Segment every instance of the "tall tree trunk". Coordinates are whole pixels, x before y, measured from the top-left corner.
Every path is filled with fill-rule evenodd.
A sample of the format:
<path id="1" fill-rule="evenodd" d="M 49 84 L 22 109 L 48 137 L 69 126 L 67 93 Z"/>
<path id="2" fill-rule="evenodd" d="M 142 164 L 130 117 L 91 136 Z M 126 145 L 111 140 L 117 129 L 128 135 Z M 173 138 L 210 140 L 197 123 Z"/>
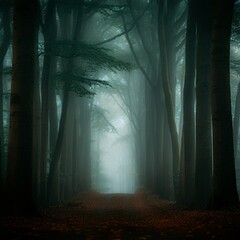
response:
<path id="1" fill-rule="evenodd" d="M 64 174 L 64 180 L 65 178 L 64 185 L 64 200 L 70 198 L 73 193 L 72 189 L 73 171 L 72 173 L 73 167 L 72 168 L 73 150 L 72 148 L 73 144 L 73 134 L 74 132 L 72 126 L 73 126 L 74 113 L 75 109 L 75 97 L 73 92 L 69 93 L 69 101 L 67 113 L 67 119 L 66 126 L 71 126 L 71 127 L 65 128 L 64 139 L 64 143 L 61 150 L 62 150 L 63 154 L 62 153 L 61 158 L 62 170 L 63 168 L 62 174 Z"/>
<path id="2" fill-rule="evenodd" d="M 234 160 L 233 140 L 232 123 L 230 92 L 230 82 L 229 63 L 230 59 L 229 55 L 230 49 L 230 40 L 232 16 L 233 12 L 234 0 L 225 1 L 223 0 L 213 0 L 213 25 L 211 57 L 212 56 L 211 62 L 212 66 L 211 79 L 212 114 L 213 134 L 213 207 L 218 208 L 237 206 L 239 203 L 236 187 L 236 182 Z"/>
<path id="3" fill-rule="evenodd" d="M 191 205 L 193 200 L 194 190 L 194 183 L 195 173 L 194 169 L 195 165 L 195 127 L 194 104 L 194 99 L 195 71 L 196 53 L 195 55 L 196 39 L 196 0 L 188 0 L 188 11 L 187 26 L 186 39 L 185 62 L 185 78 L 183 94 L 183 130 L 184 146 L 184 174 L 185 178 L 184 183 L 185 198 L 184 201 L 186 205 Z"/>
<path id="4" fill-rule="evenodd" d="M 56 144 L 58 133 L 58 125 L 57 106 L 57 102 L 55 89 L 56 87 L 56 82 L 54 78 L 56 74 L 56 58 L 53 58 L 52 60 L 50 77 L 49 82 L 49 119 L 50 127 L 49 132 L 50 136 L 49 137 L 50 143 L 49 141 L 50 159 L 54 158 L 53 157 L 53 155 Z M 57 168 L 57 173 L 54 180 L 55 184 L 54 193 L 54 202 L 59 203 L 59 185 L 60 171 L 59 164 Z"/>
<path id="5" fill-rule="evenodd" d="M 59 129 L 55 147 L 50 165 L 48 183 L 47 195 L 48 197 L 48 204 L 50 203 L 53 196 L 52 192 L 56 186 L 56 177 L 58 173 L 59 163 L 60 163 L 61 149 L 63 144 L 66 125 L 67 119 L 67 113 L 69 105 L 69 91 L 67 81 L 67 79 L 64 84 L 64 89 L 62 105 L 62 111 L 59 125 Z M 78 40 L 82 25 L 82 7 L 83 2 L 81 2 L 81 3 L 76 10 L 76 23 L 71 25 L 74 26 L 74 30 L 72 36 L 70 36 L 73 42 Z M 62 18 L 61 17 L 62 32 L 63 36 L 68 30 L 70 30 L 65 27 L 66 22 L 71 22 L 65 12 L 61 15 L 63 7 L 59 7 L 60 14 Z M 66 69 L 65 70 L 69 72 L 72 72 L 74 64 L 74 60 L 73 59 L 69 59 L 66 64 Z M 69 37 L 69 34 L 66 35 Z"/>
<path id="6" fill-rule="evenodd" d="M 72 128 L 73 126 L 73 141 L 72 148 L 71 148 L 73 153 L 72 162 L 72 191 L 73 193 L 77 193 L 78 189 L 78 181 L 77 183 L 78 177 L 78 160 L 79 162 L 78 155 L 78 137 L 79 133 L 78 129 L 77 114 L 78 113 L 74 112 L 73 121 Z"/>
<path id="7" fill-rule="evenodd" d="M 55 20 L 56 22 L 55 5 L 55 0 L 49 0 L 47 5 L 46 12 L 44 28 L 44 51 L 45 51 L 43 67 L 42 75 L 41 90 L 42 107 L 41 116 L 41 153 L 40 176 L 40 197 L 42 205 L 45 206 L 47 201 L 47 161 L 49 141 L 48 142 L 49 126 L 49 93 L 50 77 L 51 69 L 54 58 L 50 53 L 55 43 L 56 35 L 56 25 Z"/>
<path id="8" fill-rule="evenodd" d="M 48 200 L 48 204 L 50 203 L 53 197 L 53 193 L 55 185 L 56 175 L 58 174 L 58 170 L 61 153 L 62 143 L 63 145 L 65 127 L 66 125 L 67 113 L 69 98 L 69 94 L 67 89 L 65 89 L 64 92 L 63 103 L 61 117 L 59 127 L 58 135 L 55 147 L 50 165 L 48 181 L 48 187 L 47 192 Z"/>
<path id="9" fill-rule="evenodd" d="M 212 20 L 211 15 L 212 11 L 211 4 L 208 0 L 197 1 L 197 66 L 196 89 L 196 163 L 195 188 L 194 207 L 201 208 L 206 208 L 210 205 L 212 178 L 212 132 L 211 109 L 210 82 L 211 42 Z"/>
<path id="10" fill-rule="evenodd" d="M 31 214 L 35 213 L 35 207 L 33 197 L 33 178 L 32 174 L 33 168 L 33 98 L 35 75 L 35 60 L 38 24 L 38 10 L 39 4 L 37 0 L 28 0 L 22 1 L 14 0 L 13 21 L 13 70 L 11 99 L 10 122 L 9 145 L 8 174 L 7 172 L 7 199 L 8 211 L 17 214 Z"/>
<path id="11" fill-rule="evenodd" d="M 56 90 L 55 92 L 56 86 L 56 82 L 54 78 L 54 77 L 56 74 L 56 68 L 57 60 L 55 57 L 52 62 L 51 72 L 49 81 L 49 108 L 50 126 L 50 158 L 52 158 L 52 155 L 56 144 L 58 129 L 58 122 L 57 109 L 57 105 Z"/>
<path id="12" fill-rule="evenodd" d="M 78 122 L 80 125 L 81 133 L 79 137 L 79 145 L 80 147 L 79 152 L 80 170 L 80 174 L 79 179 L 80 177 L 79 190 L 81 191 L 85 191 L 90 189 L 90 183 L 91 171 L 90 166 L 91 168 L 90 155 L 90 133 L 91 135 L 90 128 L 90 117 L 89 100 L 87 99 L 82 98 L 80 99 L 79 100 L 80 112 L 80 116 L 78 120 Z"/>
<path id="13" fill-rule="evenodd" d="M 2 1 L 2 5 L 4 8 L 2 17 L 2 21 L 4 34 L 1 46 L 0 47 L 0 195 L 3 196 L 3 192 L 5 183 L 5 178 L 4 167 L 5 163 L 4 144 L 4 131 L 3 116 L 4 96 L 3 85 L 4 87 L 3 80 L 3 75 L 4 61 L 8 48 L 9 48 L 11 35 L 10 28 L 10 5 L 7 0 L 3 0 L 5 1 Z M 0 202 L 2 199 L 1 197 Z"/>
<path id="14" fill-rule="evenodd" d="M 173 173 L 174 193 L 174 197 L 177 198 L 178 187 L 179 181 L 179 149 L 178 136 L 175 119 L 174 112 L 174 108 L 172 95 L 170 87 L 168 70 L 169 70 L 168 66 L 168 62 L 166 50 L 165 26 L 164 21 L 164 6 L 165 8 L 163 0 L 159 0 L 158 3 L 158 18 L 159 16 L 158 23 L 159 23 L 158 30 L 159 41 L 161 65 L 162 79 L 163 90 L 164 92 L 166 105 L 167 117 L 169 125 L 169 128 L 171 136 L 172 149 L 173 159 Z"/>
<path id="15" fill-rule="evenodd" d="M 235 157 L 235 161 L 237 161 L 238 145 L 239 128 L 240 120 L 240 83 L 239 81 L 238 87 L 236 99 L 235 104 L 234 122 L 234 127 L 233 130 L 234 128 L 233 134 L 234 132 L 234 149 Z"/>
<path id="16" fill-rule="evenodd" d="M 164 116 L 164 120 L 162 132 L 163 136 L 163 151 L 162 170 L 161 172 L 162 176 L 162 192 L 160 196 L 161 198 L 171 200 L 169 199 L 174 200 L 175 196 L 174 197 L 173 177 L 172 164 L 173 164 L 172 160 L 173 158 L 172 149 L 171 136 L 169 129 L 168 116 L 167 118 L 166 110 L 167 112 L 166 108 L 165 101 L 163 107 L 165 112 Z"/>
<path id="17" fill-rule="evenodd" d="M 40 192 L 40 172 L 41 152 L 41 109 L 40 88 L 40 71 L 39 66 L 38 49 L 36 49 L 36 58 L 35 63 L 36 69 L 35 73 L 36 75 L 34 84 L 33 103 L 33 151 L 33 155 L 34 165 L 33 172 L 34 198 L 35 202 L 38 207 L 39 211 L 41 211 L 41 206 L 39 194 Z"/>
<path id="18" fill-rule="evenodd" d="M 146 165 L 145 169 L 146 187 L 156 194 L 159 195 L 162 190 L 160 184 L 162 175 L 161 174 L 162 168 L 163 155 L 162 151 L 163 147 L 163 132 L 162 130 L 165 111 L 164 111 L 162 106 L 163 100 L 163 94 L 161 82 L 158 76 L 158 56 L 154 52 L 157 47 L 158 50 L 158 42 L 156 33 L 157 27 L 157 17 L 156 2 L 148 3 L 152 9 L 152 14 L 150 18 L 152 24 L 150 33 L 151 37 L 149 38 L 143 30 L 141 23 L 137 18 L 132 3 L 138 4 L 138 1 L 132 1 L 128 0 L 128 5 L 130 9 L 131 16 L 136 24 L 136 28 L 145 54 L 147 58 L 147 66 L 148 72 L 140 65 L 142 64 L 140 60 L 137 56 L 134 50 L 133 45 L 130 40 L 129 34 L 126 31 L 126 37 L 135 60 L 145 78 L 146 83 L 145 92 L 146 115 L 145 124 L 146 148 Z M 125 32 L 126 30 L 126 22 L 123 16 L 123 21 Z"/>
<path id="19" fill-rule="evenodd" d="M 240 116 L 240 83 L 239 81 L 238 87 L 236 99 L 235 104 L 234 124 L 233 132 L 234 134 L 234 152 L 236 173 L 237 188 L 239 192 L 239 190 L 240 186 L 239 186 L 238 182 L 240 170 L 240 164 L 238 152 L 239 138 L 239 134 Z"/>

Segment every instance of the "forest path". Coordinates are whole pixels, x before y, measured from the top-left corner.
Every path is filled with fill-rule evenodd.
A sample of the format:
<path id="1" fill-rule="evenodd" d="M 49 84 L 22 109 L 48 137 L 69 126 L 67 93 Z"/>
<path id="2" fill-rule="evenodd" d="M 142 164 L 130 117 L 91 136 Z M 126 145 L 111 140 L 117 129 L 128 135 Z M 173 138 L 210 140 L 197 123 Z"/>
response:
<path id="1" fill-rule="evenodd" d="M 45 240 L 49 239 L 54 240 L 90 240 L 94 239 L 105 240 L 118 240 L 122 239 L 131 240 L 137 239 L 141 240 L 156 239 L 240 239 L 240 211 L 195 211 L 185 210 L 178 207 L 172 202 L 161 200 L 155 196 L 146 193 L 126 194 L 100 194 L 93 192 L 79 194 L 70 199 L 64 206 L 47 210 L 45 217 L 8 217 L 0 218 L 0 239 L 7 240 L 27 239 Z"/>

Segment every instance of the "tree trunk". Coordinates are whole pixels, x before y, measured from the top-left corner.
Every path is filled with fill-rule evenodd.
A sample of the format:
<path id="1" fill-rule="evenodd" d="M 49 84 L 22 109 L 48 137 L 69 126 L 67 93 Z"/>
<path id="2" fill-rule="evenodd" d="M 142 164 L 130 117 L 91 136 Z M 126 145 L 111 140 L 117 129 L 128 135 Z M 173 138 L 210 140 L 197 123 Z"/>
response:
<path id="1" fill-rule="evenodd" d="M 164 23 L 164 5 L 162 1 L 160 1 L 162 0 L 158 1 L 159 6 L 158 9 L 159 10 L 158 15 L 159 16 L 158 23 L 159 23 L 158 30 L 159 41 L 161 65 L 162 79 L 163 90 L 164 92 L 166 105 L 167 117 L 169 125 L 169 131 L 170 129 L 172 147 L 173 161 L 172 168 L 173 166 L 173 173 L 174 193 L 174 197 L 177 198 L 178 187 L 179 181 L 179 150 L 178 135 L 175 121 L 174 110 L 172 94 L 170 88 L 168 68 L 168 62 L 166 50 L 165 26 Z"/>
<path id="2" fill-rule="evenodd" d="M 80 108 L 80 116 L 78 120 L 78 124 L 80 124 L 81 133 L 79 137 L 79 145 L 80 147 L 79 152 L 80 170 L 80 174 L 79 179 L 80 177 L 79 190 L 81 191 L 85 191 L 90 189 L 91 168 L 90 155 L 90 141 L 91 143 L 90 136 L 91 132 L 90 131 L 90 117 L 89 100 L 87 99 L 82 98 L 78 100 L 78 101 Z"/>
<path id="3" fill-rule="evenodd" d="M 67 83 L 67 80 L 65 80 L 64 87 L 64 91 L 62 105 L 62 110 L 57 139 L 56 144 L 50 166 L 48 182 L 48 203 L 50 203 L 53 196 L 52 193 L 56 184 L 56 178 L 58 171 L 60 161 L 61 151 L 63 143 L 67 119 L 67 113 L 69 105 L 69 91 Z M 73 42 L 78 40 L 82 25 L 82 8 L 83 0 L 75 11 L 76 15 L 76 22 L 71 24 L 74 26 L 74 30 L 71 36 L 71 33 L 67 27 L 66 28 L 66 23 L 71 23 L 69 16 L 71 17 L 71 15 L 68 15 L 69 11 L 71 12 L 71 6 L 66 12 L 62 6 L 58 7 L 61 24 L 63 37 L 68 38 Z M 68 72 L 72 72 L 74 64 L 74 59 L 69 59 L 66 63 L 65 67 Z"/>
<path id="4" fill-rule="evenodd" d="M 50 203 L 53 196 L 54 187 L 56 187 L 55 184 L 56 182 L 54 181 L 58 172 L 59 162 L 61 153 L 62 143 L 63 145 L 65 127 L 66 125 L 67 113 L 69 98 L 69 94 L 67 89 L 65 87 L 64 93 L 62 111 L 59 127 L 58 135 L 55 147 L 50 165 L 48 181 L 48 190 L 47 194 L 48 198 L 48 204 Z"/>
<path id="5" fill-rule="evenodd" d="M 39 66 L 38 49 L 35 49 L 36 53 L 36 60 L 35 62 L 36 70 L 35 72 L 36 76 L 34 84 L 33 103 L 33 151 L 33 155 L 34 165 L 33 172 L 34 198 L 35 202 L 38 207 L 39 211 L 41 211 L 41 206 L 39 194 L 40 192 L 40 172 L 41 152 L 41 109 L 40 88 L 40 71 Z"/>
<path id="6" fill-rule="evenodd" d="M 236 99 L 235 104 L 234 122 L 234 127 L 233 130 L 234 128 L 233 134 L 234 132 L 234 149 L 235 157 L 235 161 L 237 161 L 238 147 L 238 140 L 239 132 L 240 110 L 240 83 L 239 81 L 238 87 Z"/>
<path id="7" fill-rule="evenodd" d="M 146 83 L 145 92 L 146 115 L 145 122 L 146 154 L 145 175 L 144 173 L 146 179 L 144 181 L 147 188 L 154 193 L 159 195 L 161 191 L 160 183 L 162 179 L 161 171 L 163 153 L 162 154 L 163 144 L 163 133 L 162 128 L 165 111 L 162 110 L 163 97 L 162 85 L 158 76 L 158 57 L 154 52 L 157 47 L 158 50 L 158 43 L 156 34 L 157 26 L 157 18 L 156 3 L 151 3 L 152 13 L 150 17 L 151 24 L 151 29 L 149 33 L 151 35 L 151 39 L 149 42 L 149 38 L 143 30 L 142 23 L 138 21 L 132 4 L 133 1 L 128 0 L 128 5 L 130 9 L 131 16 L 136 24 L 136 28 L 145 54 L 147 58 L 147 71 L 142 67 L 140 59 L 137 56 L 132 43 L 130 40 L 129 34 L 126 31 L 126 38 L 135 60 L 145 78 Z M 123 21 L 125 32 L 126 30 L 126 22 L 123 16 Z M 134 4 L 139 4 L 136 0 Z"/>
<path id="8" fill-rule="evenodd" d="M 38 24 L 37 24 L 39 4 L 37 0 L 29 0 L 21 1 L 15 0 L 13 14 L 14 14 L 13 23 L 13 70 L 11 99 L 10 122 L 9 145 L 8 172 L 7 175 L 7 199 L 8 211 L 17 214 L 35 214 L 35 207 L 33 197 L 33 178 L 32 174 L 33 166 L 33 98 L 35 75 L 35 60 Z"/>
<path id="9" fill-rule="evenodd" d="M 210 68 L 211 54 L 210 50 L 211 46 L 211 39 L 212 23 L 211 12 L 212 14 L 211 3 L 207 0 L 202 1 L 198 1 L 197 10 L 197 66 L 196 89 L 196 161 L 195 192 L 194 207 L 199 208 L 207 208 L 210 203 L 211 192 L 212 176 L 212 135 L 211 107 L 210 86 Z"/>
<path id="10" fill-rule="evenodd" d="M 3 81 L 3 75 L 4 61 L 8 48 L 9 48 L 11 35 L 10 28 L 10 5 L 9 5 L 7 0 L 3 0 L 2 4 L 4 8 L 3 12 L 2 19 L 4 34 L 1 46 L 0 47 L 0 195 L 3 196 L 4 187 L 5 183 L 5 175 L 4 171 L 5 159 L 4 140 L 4 136 L 3 111 L 4 100 Z M 0 200 L 1 201 L 2 197 Z"/>
<path id="11" fill-rule="evenodd" d="M 184 178 L 185 176 L 184 185 L 185 185 L 184 190 L 185 193 L 184 202 L 188 206 L 192 204 L 194 192 L 194 185 L 195 173 L 194 169 L 195 165 L 195 127 L 194 104 L 194 99 L 195 71 L 196 53 L 195 55 L 196 39 L 196 5 L 195 0 L 188 0 L 188 11 L 187 26 L 186 39 L 185 62 L 185 78 L 183 94 L 183 127 L 184 149 Z"/>
<path id="12" fill-rule="evenodd" d="M 236 187 L 236 182 L 234 160 L 233 140 L 232 123 L 230 92 L 229 60 L 231 26 L 234 2 L 234 0 L 225 1 L 223 0 L 213 0 L 213 30 L 212 37 L 211 62 L 212 66 L 211 79 L 212 115 L 213 133 L 213 208 L 220 208 L 238 206 L 239 202 Z"/>
<path id="13" fill-rule="evenodd" d="M 234 132 L 233 130 L 234 136 L 234 152 L 235 160 L 236 176 L 236 180 L 238 184 L 239 179 L 240 169 L 240 164 L 238 152 L 239 138 L 239 133 L 240 115 L 240 84 L 239 82 L 238 87 L 237 94 L 235 104 L 234 124 Z M 239 184 L 238 185 L 237 183 L 237 188 L 239 192 Z"/>
<path id="14" fill-rule="evenodd" d="M 49 0 L 47 5 L 46 12 L 44 28 L 44 52 L 45 50 L 42 75 L 41 90 L 42 107 L 41 116 L 41 153 L 40 176 L 40 197 L 42 205 L 46 207 L 47 199 L 47 161 L 49 141 L 48 142 L 49 126 L 49 101 L 50 95 L 49 97 L 50 75 L 53 61 L 55 64 L 54 57 L 50 53 L 55 43 L 56 35 L 56 25 L 55 21 L 56 16 L 55 11 L 55 0 Z"/>

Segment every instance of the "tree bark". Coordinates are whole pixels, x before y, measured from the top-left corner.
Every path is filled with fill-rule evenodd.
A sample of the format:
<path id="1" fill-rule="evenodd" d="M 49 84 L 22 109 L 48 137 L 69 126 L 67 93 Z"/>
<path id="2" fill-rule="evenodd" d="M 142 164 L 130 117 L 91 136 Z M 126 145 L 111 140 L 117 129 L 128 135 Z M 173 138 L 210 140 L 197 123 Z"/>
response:
<path id="1" fill-rule="evenodd" d="M 56 22 L 55 5 L 55 0 L 49 0 L 47 5 L 46 12 L 44 28 L 44 52 L 45 50 L 43 68 L 42 72 L 41 93 L 42 106 L 41 117 L 41 153 L 40 176 L 40 197 L 42 205 L 46 207 L 47 199 L 47 160 L 49 141 L 48 142 L 49 124 L 49 101 L 50 95 L 49 97 L 50 76 L 51 70 L 53 63 L 57 63 L 54 61 L 54 56 L 51 56 L 51 51 L 54 46 L 56 37 L 56 25 L 55 20 Z"/>
<path id="2" fill-rule="evenodd" d="M 234 129 L 233 127 L 234 131 L 233 131 L 234 133 L 234 149 L 235 161 L 237 161 L 238 147 L 238 140 L 239 132 L 240 116 L 240 84 L 239 82 L 238 87 L 237 94 L 235 104 L 234 122 Z"/>
<path id="3" fill-rule="evenodd" d="M 206 209 L 210 204 L 212 177 L 212 135 L 211 107 L 210 84 L 210 73 L 211 51 L 210 53 L 211 43 L 212 20 L 211 15 L 212 12 L 211 3 L 207 0 L 197 2 L 197 66 L 196 89 L 196 165 L 195 188 L 194 207 Z"/>
<path id="4" fill-rule="evenodd" d="M 58 135 L 55 147 L 53 154 L 52 159 L 50 166 L 48 181 L 48 187 L 47 191 L 48 201 L 48 205 L 51 201 L 53 196 L 53 194 L 55 183 L 56 176 L 58 172 L 59 163 L 61 154 L 61 150 L 64 138 L 64 132 L 66 124 L 67 114 L 68 105 L 69 97 L 69 93 L 67 89 L 65 89 L 64 92 L 63 102 L 62 111 L 59 127 Z"/>
<path id="5" fill-rule="evenodd" d="M 194 106 L 195 98 L 194 100 L 195 70 L 196 56 L 195 52 L 196 44 L 196 0 L 188 0 L 188 11 L 187 26 L 186 39 L 185 62 L 185 78 L 183 94 L 183 120 L 184 156 L 184 178 L 185 176 L 184 184 L 184 188 L 185 196 L 184 203 L 188 206 L 192 204 L 194 192 L 195 166 L 195 125 Z"/>
<path id="6" fill-rule="evenodd" d="M 213 138 L 213 207 L 220 208 L 238 206 L 239 202 L 236 187 L 236 182 L 234 160 L 233 140 L 232 123 L 230 92 L 229 61 L 231 25 L 233 12 L 234 0 L 225 1 L 223 0 L 213 0 L 213 31 L 212 35 L 211 64 L 212 64 L 211 71 L 211 88 L 212 110 Z"/>
<path id="7" fill-rule="evenodd" d="M 40 173 L 41 151 L 41 109 L 40 88 L 40 72 L 39 65 L 38 50 L 36 47 L 35 52 L 36 50 L 35 58 L 36 56 L 35 64 L 36 68 L 35 75 L 36 75 L 34 84 L 33 103 L 33 156 L 34 164 L 33 171 L 33 175 L 34 195 L 34 200 L 39 210 L 40 211 L 41 211 L 40 196 L 39 198 L 40 188 Z"/>
<path id="8" fill-rule="evenodd" d="M 13 70 L 10 115 L 9 149 L 7 181 L 7 201 L 8 211 L 17 214 L 34 214 L 36 209 L 33 198 L 33 178 L 32 174 L 33 168 L 33 97 L 35 76 L 35 60 L 38 24 L 38 10 L 39 4 L 37 0 L 28 0 L 22 1 L 14 0 L 13 19 Z"/>
<path id="9" fill-rule="evenodd" d="M 80 170 L 80 174 L 79 179 L 80 177 L 79 190 L 81 191 L 85 191 L 90 189 L 91 168 L 90 155 L 90 140 L 91 142 L 90 136 L 91 132 L 90 131 L 90 117 L 89 100 L 87 99 L 82 98 L 78 100 L 78 103 L 80 107 L 80 116 L 78 120 L 78 122 L 80 125 L 80 131 L 81 133 L 78 140 L 80 148 L 79 151 Z"/>
<path id="10" fill-rule="evenodd" d="M 158 3 L 158 18 L 159 16 L 158 21 L 159 25 L 158 28 L 158 32 L 160 52 L 161 69 L 162 75 L 162 84 L 165 97 L 167 116 L 171 138 L 172 147 L 173 161 L 172 167 L 173 173 L 174 194 L 175 200 L 177 197 L 178 188 L 179 180 L 179 150 L 178 135 L 175 120 L 174 110 L 173 99 L 170 87 L 168 70 L 169 70 L 168 66 L 168 62 L 166 50 L 165 26 L 164 23 L 164 5 L 163 1 L 159 0 Z"/>
<path id="11" fill-rule="evenodd" d="M 4 85 L 3 80 L 3 75 L 4 61 L 7 51 L 9 47 L 11 38 L 10 25 L 10 5 L 7 0 L 3 0 L 2 4 L 4 8 L 2 18 L 3 28 L 4 34 L 1 46 L 0 47 L 0 195 L 3 196 L 5 181 L 5 172 L 4 174 L 5 169 L 4 165 L 5 165 L 5 156 L 4 143 L 5 145 L 4 138 L 4 123 L 3 125 L 4 119 L 3 120 L 4 92 L 3 87 Z"/>
<path id="12" fill-rule="evenodd" d="M 67 113 L 69 105 L 69 91 L 67 83 L 67 80 L 65 80 L 63 93 L 62 110 L 59 126 L 58 134 L 55 147 L 50 165 L 47 193 L 48 199 L 48 204 L 50 203 L 53 196 L 53 192 L 56 182 L 56 175 L 57 177 L 60 161 L 61 151 L 64 139 L 64 135 L 66 126 L 67 118 Z M 65 25 L 68 21 L 70 23 L 68 16 L 66 15 L 64 11 L 63 16 L 61 13 L 61 19 L 60 19 L 62 27 L 62 35 L 65 37 L 70 37 L 70 38 L 73 42 L 78 40 L 82 25 L 82 4 L 77 7 L 79 8 L 75 9 L 76 11 L 76 21 L 75 25 L 73 23 L 72 26 L 75 26 L 72 36 L 69 33 L 69 29 L 67 29 Z M 74 65 L 74 61 L 73 59 L 69 59 L 66 63 L 65 67 L 68 72 L 72 72 L 73 67 Z M 64 8 L 59 7 L 59 11 L 60 11 Z M 63 35 L 66 34 L 66 36 Z"/>

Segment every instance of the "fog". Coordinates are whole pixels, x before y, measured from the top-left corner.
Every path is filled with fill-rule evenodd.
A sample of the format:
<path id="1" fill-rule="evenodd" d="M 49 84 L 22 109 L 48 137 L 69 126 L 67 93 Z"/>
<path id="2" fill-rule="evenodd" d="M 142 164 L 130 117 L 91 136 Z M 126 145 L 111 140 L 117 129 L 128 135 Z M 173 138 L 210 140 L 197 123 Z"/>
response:
<path id="1" fill-rule="evenodd" d="M 106 93 L 99 93 L 94 99 L 94 104 L 100 105 L 105 113 L 106 118 L 112 126 L 105 131 L 101 131 L 101 129 L 92 129 L 93 142 L 92 147 L 98 157 L 95 156 L 93 150 L 92 159 L 92 170 L 93 187 L 98 191 L 104 193 L 132 193 L 135 191 L 136 183 L 136 172 L 133 138 L 129 120 L 122 109 L 123 103 L 118 95 L 106 95 Z M 97 170 L 94 169 L 94 164 L 99 166 Z"/>
<path id="2" fill-rule="evenodd" d="M 12 6 L 6 6 L 7 11 L 0 10 L 0 43 L 1 47 L 0 62 L 0 134 L 0 193 L 6 193 L 15 205 L 18 195 L 23 195 L 20 205 L 25 206 L 31 195 L 33 199 L 33 205 L 44 207 L 61 205 L 75 194 L 92 191 L 100 193 L 124 193 L 149 192 L 163 199 L 171 200 L 186 206 L 206 209 L 215 198 L 221 203 L 237 202 L 240 191 L 240 65 L 239 0 L 235 6 L 232 21 L 226 24 L 229 30 L 216 39 L 226 39 L 221 42 L 213 41 L 213 36 L 219 34 L 214 22 L 210 4 L 207 0 L 195 7 L 196 1 L 128 0 L 101 0 L 66 1 L 40 0 L 39 5 L 39 12 L 28 18 L 22 15 L 16 23 L 12 14 Z M 222 59 L 217 44 L 221 45 L 227 57 Z M 18 32 L 12 23 L 21 24 Z M 33 26 L 26 25 L 34 18 Z M 205 14 L 195 14 L 200 10 Z M 218 67 L 218 62 L 226 65 Z"/>

